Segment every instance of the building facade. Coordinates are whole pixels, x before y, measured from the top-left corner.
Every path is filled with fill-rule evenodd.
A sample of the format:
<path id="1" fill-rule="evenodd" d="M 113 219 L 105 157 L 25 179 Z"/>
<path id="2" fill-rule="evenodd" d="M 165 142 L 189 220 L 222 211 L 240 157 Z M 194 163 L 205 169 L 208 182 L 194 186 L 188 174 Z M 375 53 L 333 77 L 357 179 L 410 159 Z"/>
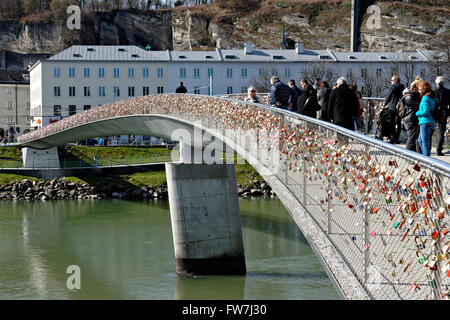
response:
<path id="1" fill-rule="evenodd" d="M 196 94 L 211 95 L 245 93 L 250 85 L 255 85 L 261 93 L 268 91 L 270 77 L 276 73 L 284 82 L 293 79 L 297 81 L 304 77 L 311 81 L 317 77 L 332 84 L 341 76 L 345 76 L 349 82 L 356 82 L 363 95 L 382 97 L 386 92 L 392 74 L 400 74 L 403 83 L 410 83 L 417 75 L 431 82 L 436 76 L 432 71 L 438 57 L 432 51 L 394 52 L 381 53 L 375 52 L 333 52 L 329 50 L 305 50 L 302 44 L 297 44 L 294 50 L 254 50 L 248 42 L 243 50 L 187 51 L 147 51 L 137 46 L 73 46 L 45 60 L 39 61 L 30 68 L 30 93 L 32 127 L 41 127 L 59 119 L 107 103 L 138 96 L 162 93 L 173 93 L 180 82 L 184 83 L 189 93 Z"/>
<path id="2" fill-rule="evenodd" d="M 14 137 L 16 137 L 29 130 L 31 121 L 30 110 L 30 88 L 28 71 L 24 70 L 0 70 L 0 131 L 1 141 L 5 136 L 6 131 L 13 127 Z"/>

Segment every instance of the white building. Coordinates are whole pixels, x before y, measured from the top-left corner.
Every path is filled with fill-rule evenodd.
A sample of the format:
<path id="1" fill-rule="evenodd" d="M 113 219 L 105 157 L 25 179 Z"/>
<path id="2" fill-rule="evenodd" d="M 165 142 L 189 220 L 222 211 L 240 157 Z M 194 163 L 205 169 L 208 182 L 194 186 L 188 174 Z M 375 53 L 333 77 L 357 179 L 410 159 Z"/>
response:
<path id="1" fill-rule="evenodd" d="M 356 81 L 363 95 L 382 96 L 389 85 L 389 78 L 396 73 L 400 75 L 403 83 L 410 83 L 417 75 L 431 82 L 437 76 L 431 72 L 436 58 L 433 52 L 420 50 L 409 52 L 386 53 L 370 52 L 333 52 L 329 50 L 304 50 L 303 45 L 299 43 L 294 50 L 254 50 L 251 44 L 246 44 L 243 50 L 187 51 L 148 51 L 136 46 L 73 46 L 47 59 L 38 62 L 30 68 L 31 113 L 33 117 L 32 126 L 37 127 L 44 126 L 63 117 L 94 107 L 126 98 L 158 93 L 173 93 L 181 80 L 187 88 L 189 93 L 218 95 L 219 94 L 244 93 L 251 84 L 259 83 L 261 87 L 271 75 L 276 74 L 284 81 L 306 77 L 311 81 L 315 77 L 330 81 L 330 85 L 340 76 L 346 76 L 349 81 Z"/>

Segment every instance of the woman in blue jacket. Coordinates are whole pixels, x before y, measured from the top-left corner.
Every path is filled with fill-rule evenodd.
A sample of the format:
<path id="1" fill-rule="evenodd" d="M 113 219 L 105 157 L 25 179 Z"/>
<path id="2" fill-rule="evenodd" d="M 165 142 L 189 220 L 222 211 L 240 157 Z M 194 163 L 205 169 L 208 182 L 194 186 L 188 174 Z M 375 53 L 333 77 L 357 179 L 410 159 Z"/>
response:
<path id="1" fill-rule="evenodd" d="M 436 123 L 437 124 L 432 115 L 436 104 L 436 95 L 432 89 L 430 84 L 425 81 L 421 81 L 418 85 L 419 92 L 422 97 L 419 107 L 419 109 L 416 113 L 417 118 L 418 116 L 420 131 L 418 141 L 422 151 L 422 155 L 430 156 L 431 146 L 431 138 L 435 128 Z"/>

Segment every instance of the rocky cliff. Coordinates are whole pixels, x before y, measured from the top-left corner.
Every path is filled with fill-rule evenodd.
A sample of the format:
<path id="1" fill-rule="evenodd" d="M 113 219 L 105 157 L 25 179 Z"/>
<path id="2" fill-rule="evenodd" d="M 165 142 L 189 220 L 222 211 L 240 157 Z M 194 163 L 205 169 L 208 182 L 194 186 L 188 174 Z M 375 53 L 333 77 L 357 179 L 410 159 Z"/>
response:
<path id="1" fill-rule="evenodd" d="M 0 49 L 4 49 L 24 53 L 56 53 L 74 44 L 133 45 L 139 45 L 144 47 L 150 44 L 153 50 L 164 50 L 172 48 L 172 11 L 149 11 L 144 14 L 136 12 L 124 11 L 110 11 L 112 12 L 85 13 L 81 16 L 81 30 L 71 30 L 67 29 L 65 21 L 57 22 L 24 23 L 16 22 L 0 22 Z"/>
<path id="2" fill-rule="evenodd" d="M 0 49 L 26 53 L 37 53 L 41 52 L 56 53 L 73 44 L 102 44 L 106 45 L 121 44 L 140 45 L 145 47 L 149 43 L 154 50 L 199 50 L 216 48 L 242 48 L 245 42 L 252 42 L 255 48 L 267 49 L 280 47 L 281 31 L 284 27 L 287 47 L 292 47 L 295 42 L 303 42 L 306 48 L 315 49 L 328 48 L 339 51 L 347 51 L 350 47 L 350 33 L 351 1 L 314 1 L 298 0 L 272 1 L 268 0 L 252 11 L 238 12 L 227 10 L 219 10 L 217 6 L 209 5 L 190 7 L 181 7 L 171 10 L 148 11 L 144 12 L 117 10 L 109 12 L 87 13 L 82 16 L 82 30 L 69 31 L 63 22 L 42 22 L 36 23 L 0 22 Z M 450 8 L 443 6 L 431 6 L 391 1 L 371 1 L 380 7 L 381 21 L 381 29 L 367 29 L 368 14 L 363 15 L 362 20 L 360 46 L 362 51 L 390 51 L 424 49 L 442 49 L 450 37 Z"/>

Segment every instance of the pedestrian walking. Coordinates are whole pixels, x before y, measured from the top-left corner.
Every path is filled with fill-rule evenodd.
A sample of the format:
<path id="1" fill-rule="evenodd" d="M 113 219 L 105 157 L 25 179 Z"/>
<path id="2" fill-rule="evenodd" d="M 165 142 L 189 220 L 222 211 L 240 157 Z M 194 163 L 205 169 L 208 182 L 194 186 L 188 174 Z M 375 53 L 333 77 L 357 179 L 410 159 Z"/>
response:
<path id="1" fill-rule="evenodd" d="M 357 116 L 358 112 L 358 102 L 353 90 L 349 88 L 345 78 L 341 76 L 336 83 L 337 87 L 331 93 L 329 103 L 329 117 L 332 122 L 337 125 L 341 126 L 350 130 L 353 130 L 353 117 Z"/>
<path id="2" fill-rule="evenodd" d="M 178 87 L 176 88 L 175 93 L 187 93 L 187 88 L 185 87 L 184 86 L 183 82 L 180 82 Z"/>
<path id="3" fill-rule="evenodd" d="M 297 99 L 297 112 L 303 115 L 305 115 L 313 118 L 317 118 L 317 111 L 321 110 L 320 109 L 320 106 L 317 100 L 317 96 L 316 96 L 314 88 L 310 85 L 308 85 L 305 89 L 301 96 Z"/>
<path id="4" fill-rule="evenodd" d="M 300 85 L 302 90 L 304 90 L 309 83 L 306 78 L 302 78 L 300 81 Z"/>
<path id="5" fill-rule="evenodd" d="M 327 81 L 322 81 L 317 94 L 317 99 L 319 104 L 321 108 L 320 113 L 320 119 L 324 121 L 330 121 L 329 116 L 328 105 L 330 96 L 332 91 Z"/>
<path id="6" fill-rule="evenodd" d="M 292 110 L 290 111 L 297 111 L 297 99 L 301 96 L 303 92 L 302 89 L 298 88 L 296 84 L 295 80 L 291 79 L 290 81 L 289 79 L 288 86 L 291 88 L 292 92 L 292 102 L 291 100 L 292 106 Z"/>
<path id="7" fill-rule="evenodd" d="M 403 124 L 407 132 L 407 137 L 406 148 L 411 151 L 420 152 L 420 147 L 418 144 L 418 138 L 420 130 L 418 116 L 417 118 L 416 113 L 419 109 L 419 106 L 421 101 L 421 97 L 418 88 L 418 81 L 413 81 L 410 86 L 403 91 L 403 96 L 401 99 L 406 109 L 405 115 L 403 119 Z"/>
<path id="8" fill-rule="evenodd" d="M 362 115 L 361 101 L 359 92 L 357 90 L 357 86 L 356 82 L 354 82 L 348 87 L 353 90 L 356 96 L 358 103 L 358 112 L 356 117 L 353 117 L 353 126 L 356 131 L 362 132 L 361 113 Z"/>
<path id="9" fill-rule="evenodd" d="M 398 144 L 401 131 L 402 127 L 401 126 L 401 119 L 398 115 L 396 108 L 399 99 L 403 96 L 402 93 L 405 88 L 403 84 L 400 81 L 400 75 L 393 75 L 390 81 L 391 83 L 387 96 L 385 100 L 384 107 L 388 106 L 391 119 L 391 134 L 389 142 L 393 144 Z"/>
<path id="10" fill-rule="evenodd" d="M 436 122 L 433 117 L 432 114 L 436 105 L 437 100 L 435 92 L 432 89 L 430 84 L 425 81 L 421 81 L 418 85 L 418 90 L 422 98 L 419 106 L 419 110 L 416 112 L 416 116 L 418 117 L 420 130 L 419 135 L 418 141 L 423 155 L 430 156 L 431 146 L 431 138 L 436 126 Z"/>
<path id="11" fill-rule="evenodd" d="M 445 138 L 444 138 L 446 130 L 448 117 L 450 116 L 450 90 L 444 86 L 444 79 L 442 76 L 438 76 L 435 81 L 437 87 L 436 92 L 437 97 L 442 108 L 444 113 L 442 121 L 438 122 L 437 129 L 437 146 L 436 150 L 438 156 L 443 156 L 443 146 Z"/>

